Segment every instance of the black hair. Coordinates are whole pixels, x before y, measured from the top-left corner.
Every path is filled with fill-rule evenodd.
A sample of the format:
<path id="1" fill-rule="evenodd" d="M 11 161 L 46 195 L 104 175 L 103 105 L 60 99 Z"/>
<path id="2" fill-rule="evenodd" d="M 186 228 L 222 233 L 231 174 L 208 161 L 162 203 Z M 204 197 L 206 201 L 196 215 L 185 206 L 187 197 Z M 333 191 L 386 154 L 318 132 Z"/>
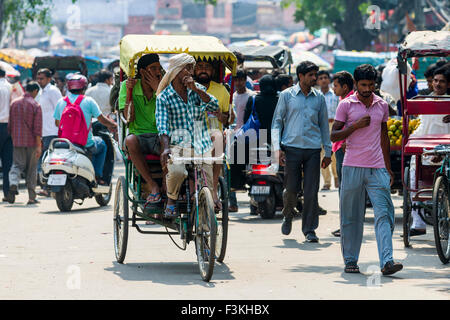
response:
<path id="1" fill-rule="evenodd" d="M 442 74 L 445 78 L 447 82 L 450 82 L 450 64 L 448 65 L 449 66 L 445 65 L 441 67 L 436 69 L 433 75 L 434 76 L 439 75 L 437 74 Z"/>
<path id="2" fill-rule="evenodd" d="M 354 78 L 356 82 L 363 80 L 371 80 L 376 81 L 377 79 L 377 72 L 374 66 L 373 66 L 369 64 L 363 64 L 356 67 L 356 68 L 354 72 Z"/>
<path id="3" fill-rule="evenodd" d="M 237 51 L 233 51 L 233 54 L 236 56 L 237 60 L 237 64 L 239 65 L 243 63 L 244 63 L 244 55 L 241 53 Z"/>
<path id="4" fill-rule="evenodd" d="M 137 64 L 137 72 L 138 78 L 140 75 L 140 70 L 143 69 L 144 69 L 149 65 L 153 63 L 161 61 L 160 60 L 158 54 L 151 53 L 153 54 L 147 54 L 142 56 L 139 60 Z"/>
<path id="5" fill-rule="evenodd" d="M 329 79 L 331 79 L 329 71 L 325 70 L 320 70 L 319 72 L 318 70 L 317 77 L 318 77 L 325 74 L 326 75 L 327 75 Z"/>
<path id="6" fill-rule="evenodd" d="M 5 70 L 4 70 L 0 68 L 0 76 L 1 78 L 5 77 L 6 73 Z"/>
<path id="7" fill-rule="evenodd" d="M 71 90 L 67 90 L 71 93 L 77 95 L 81 94 L 85 89 L 73 89 Z"/>
<path id="8" fill-rule="evenodd" d="M 293 81 L 293 80 L 292 76 L 285 74 L 279 74 L 275 79 L 278 92 L 279 90 L 280 92 L 283 86 L 288 86 L 291 80 Z"/>
<path id="9" fill-rule="evenodd" d="M 113 77 L 113 73 L 105 69 L 103 69 L 99 71 L 97 75 L 97 82 L 101 82 L 103 83 L 107 81 L 109 79 Z"/>
<path id="10" fill-rule="evenodd" d="M 235 74 L 234 79 L 247 79 L 247 72 L 243 69 L 238 69 L 236 72 L 236 76 Z"/>
<path id="11" fill-rule="evenodd" d="M 47 68 L 42 68 L 38 70 L 37 75 L 39 74 L 43 74 L 46 76 L 44 77 L 51 78 L 52 76 L 52 72 Z"/>
<path id="12" fill-rule="evenodd" d="M 350 91 L 353 89 L 354 85 L 354 81 L 352 76 L 349 72 L 345 71 L 342 71 L 338 72 L 334 75 L 332 80 L 335 81 L 335 80 L 341 85 L 339 86 L 347 85 Z"/>
<path id="13" fill-rule="evenodd" d="M 297 77 L 299 74 L 303 74 L 304 75 L 312 71 L 318 71 L 319 69 L 319 67 L 317 65 L 310 61 L 303 61 L 297 66 L 296 71 Z"/>
<path id="14" fill-rule="evenodd" d="M 27 92 L 32 92 L 36 90 L 40 91 L 40 87 L 39 84 L 35 81 L 31 81 L 26 84 L 26 88 L 25 88 Z"/>

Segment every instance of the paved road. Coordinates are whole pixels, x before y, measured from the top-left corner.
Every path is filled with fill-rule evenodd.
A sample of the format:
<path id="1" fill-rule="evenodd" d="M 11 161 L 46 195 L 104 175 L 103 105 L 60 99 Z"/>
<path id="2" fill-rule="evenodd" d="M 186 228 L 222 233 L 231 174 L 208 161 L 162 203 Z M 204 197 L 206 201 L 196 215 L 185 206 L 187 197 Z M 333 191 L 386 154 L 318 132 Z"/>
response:
<path id="1" fill-rule="evenodd" d="M 396 228 L 394 238 L 394 257 L 405 265 L 405 269 L 391 277 L 379 277 L 378 259 L 373 224 L 373 215 L 370 208 L 366 217 L 364 241 L 361 252 L 360 265 L 363 275 L 344 274 L 339 239 L 329 235 L 338 225 L 338 201 L 337 190 L 321 192 L 319 198 L 320 205 L 328 210 L 328 214 L 320 217 L 320 224 L 316 234 L 321 238 L 318 244 L 305 243 L 301 230 L 301 219 L 294 221 L 292 235 L 284 236 L 280 232 L 281 214 L 272 220 L 263 220 L 258 217 L 250 216 L 246 194 L 238 194 L 240 213 L 231 214 L 230 233 L 225 263 L 216 265 L 212 280 L 209 284 L 202 281 L 198 272 L 193 242 L 184 252 L 177 249 L 166 235 L 143 235 L 131 228 L 127 256 L 124 265 L 116 264 L 113 249 L 112 206 L 100 208 L 92 198 L 81 206 L 75 205 L 71 213 L 59 213 L 54 199 L 40 197 L 41 205 L 26 206 L 27 194 L 23 189 L 14 205 L 0 203 L 0 275 L 0 299 L 363 299 L 450 299 L 450 265 L 442 265 L 437 256 L 430 227 L 427 235 L 419 237 L 413 241 L 413 248 L 404 250 L 401 238 L 401 199 L 397 195 L 393 197 L 396 208 Z M 123 167 L 118 167 L 116 174 L 123 174 Z M 158 227 L 146 226 L 153 229 Z"/>

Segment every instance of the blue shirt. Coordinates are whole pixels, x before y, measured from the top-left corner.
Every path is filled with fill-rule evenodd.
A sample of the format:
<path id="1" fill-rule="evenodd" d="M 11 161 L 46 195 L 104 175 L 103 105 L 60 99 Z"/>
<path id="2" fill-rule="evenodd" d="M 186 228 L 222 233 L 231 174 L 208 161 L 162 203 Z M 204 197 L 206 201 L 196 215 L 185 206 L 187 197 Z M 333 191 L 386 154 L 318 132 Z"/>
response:
<path id="1" fill-rule="evenodd" d="M 271 133 L 272 139 L 272 143 L 274 150 L 280 150 L 280 143 L 284 146 L 305 149 L 319 149 L 324 148 L 326 157 L 331 157 L 332 154 L 328 120 L 327 107 L 324 96 L 319 90 L 312 88 L 306 97 L 298 84 L 281 92 L 272 122 L 272 129 Z"/>
<path id="2" fill-rule="evenodd" d="M 102 114 L 102 113 L 98 105 L 92 97 L 85 96 L 80 105 L 81 110 L 82 109 L 86 122 L 88 128 L 90 128 L 92 118 L 96 118 Z M 67 104 L 63 99 L 60 99 L 57 104 L 55 110 L 53 117 L 57 120 L 60 120 L 63 111 Z M 87 142 L 85 147 L 88 148 L 94 145 L 94 143 L 92 135 L 92 131 L 90 129 Z M 69 92 L 68 93 L 68 97 L 71 102 L 74 103 L 78 96 Z"/>

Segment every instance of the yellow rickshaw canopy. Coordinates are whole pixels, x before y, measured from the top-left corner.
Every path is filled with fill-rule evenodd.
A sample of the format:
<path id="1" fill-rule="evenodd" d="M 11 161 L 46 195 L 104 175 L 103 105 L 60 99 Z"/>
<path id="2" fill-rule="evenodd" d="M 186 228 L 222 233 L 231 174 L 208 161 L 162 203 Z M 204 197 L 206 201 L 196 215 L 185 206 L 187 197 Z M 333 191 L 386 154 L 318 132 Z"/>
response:
<path id="1" fill-rule="evenodd" d="M 210 36 L 171 35 L 125 35 L 120 42 L 120 67 L 126 73 L 128 77 L 135 77 L 135 72 L 136 64 L 141 56 L 149 53 L 166 54 L 171 54 L 186 53 L 191 55 L 196 59 L 205 59 L 218 60 L 222 61 L 229 70 L 235 75 L 237 60 L 234 54 L 228 49 L 224 45 L 220 39 Z"/>
<path id="2" fill-rule="evenodd" d="M 5 48 L 1 49 L 0 50 L 0 60 L 6 61 L 6 62 L 21 66 L 22 67 L 26 69 L 31 69 L 34 59 L 34 57 L 29 55 L 26 51 L 17 49 Z"/>

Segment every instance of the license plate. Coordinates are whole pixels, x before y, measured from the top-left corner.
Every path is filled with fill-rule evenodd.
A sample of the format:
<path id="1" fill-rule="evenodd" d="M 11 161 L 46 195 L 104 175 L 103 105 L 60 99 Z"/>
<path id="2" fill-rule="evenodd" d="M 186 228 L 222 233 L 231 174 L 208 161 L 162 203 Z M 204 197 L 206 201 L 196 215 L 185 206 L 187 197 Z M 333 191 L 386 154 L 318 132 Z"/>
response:
<path id="1" fill-rule="evenodd" d="M 51 174 L 49 175 L 48 184 L 50 186 L 63 186 L 66 184 L 67 176 L 66 174 Z"/>
<path id="2" fill-rule="evenodd" d="M 250 193 L 254 195 L 266 195 L 270 194 L 270 186 L 252 186 L 251 191 Z"/>

